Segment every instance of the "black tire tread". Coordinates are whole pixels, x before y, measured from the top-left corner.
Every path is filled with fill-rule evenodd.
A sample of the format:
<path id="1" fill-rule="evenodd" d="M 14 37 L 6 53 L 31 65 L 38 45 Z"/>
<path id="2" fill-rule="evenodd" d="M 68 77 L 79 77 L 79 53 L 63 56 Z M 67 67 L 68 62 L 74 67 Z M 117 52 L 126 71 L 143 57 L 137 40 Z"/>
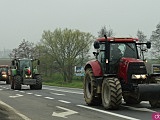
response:
<path id="1" fill-rule="evenodd" d="M 110 92 L 110 97 L 109 104 L 104 103 L 105 101 L 103 100 L 103 105 L 105 109 L 118 109 L 122 102 L 122 90 L 120 82 L 117 78 L 105 78 L 103 82 L 102 89 L 105 89 L 103 88 L 104 84 L 108 84 Z M 106 99 L 103 97 L 102 97 L 102 99 Z M 103 93 L 103 90 L 102 91 Z"/>

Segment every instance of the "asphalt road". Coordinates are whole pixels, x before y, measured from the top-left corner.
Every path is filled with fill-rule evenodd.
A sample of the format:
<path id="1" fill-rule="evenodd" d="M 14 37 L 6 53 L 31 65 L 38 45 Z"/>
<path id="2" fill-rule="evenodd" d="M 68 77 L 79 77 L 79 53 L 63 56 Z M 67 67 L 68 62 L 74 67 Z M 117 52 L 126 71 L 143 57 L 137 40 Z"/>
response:
<path id="1" fill-rule="evenodd" d="M 160 108 L 152 109 L 149 104 L 149 103 L 145 101 L 138 105 L 134 106 L 127 106 L 124 102 L 121 106 L 119 110 L 104 110 L 103 106 L 93 106 L 95 107 L 87 106 L 85 103 L 83 95 L 83 90 L 81 89 L 66 88 L 62 87 L 48 86 L 43 85 L 43 86 L 42 90 L 31 90 L 30 91 L 29 86 L 22 86 L 22 90 L 12 90 L 10 89 L 10 85 L 6 85 L 5 82 L 0 82 L 0 120 L 3 118 L 2 120 L 56 120 L 91 120 L 152 120 L 152 113 L 156 112 L 160 112 Z"/>

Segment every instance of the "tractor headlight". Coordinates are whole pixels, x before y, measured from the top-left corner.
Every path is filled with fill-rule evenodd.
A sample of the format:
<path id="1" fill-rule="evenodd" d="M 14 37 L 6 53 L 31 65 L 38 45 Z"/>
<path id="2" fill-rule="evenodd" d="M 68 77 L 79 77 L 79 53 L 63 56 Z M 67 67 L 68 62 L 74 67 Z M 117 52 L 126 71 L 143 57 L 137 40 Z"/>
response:
<path id="1" fill-rule="evenodd" d="M 146 79 L 146 75 L 145 74 L 137 75 L 133 74 L 132 77 L 132 79 Z"/>
<path id="2" fill-rule="evenodd" d="M 142 79 L 146 79 L 146 75 L 141 75 L 141 77 Z"/>
<path id="3" fill-rule="evenodd" d="M 6 78 L 8 76 L 5 74 L 1 76 L 4 77 Z"/>
<path id="4" fill-rule="evenodd" d="M 31 75 L 25 75 L 25 78 L 31 78 L 33 76 Z"/>

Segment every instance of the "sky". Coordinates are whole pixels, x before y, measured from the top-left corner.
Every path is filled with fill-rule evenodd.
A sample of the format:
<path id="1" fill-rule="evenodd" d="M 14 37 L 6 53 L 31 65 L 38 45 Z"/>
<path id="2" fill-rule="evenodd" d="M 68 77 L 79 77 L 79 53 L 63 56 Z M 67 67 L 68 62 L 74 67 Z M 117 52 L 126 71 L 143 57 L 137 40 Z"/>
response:
<path id="1" fill-rule="evenodd" d="M 40 41 L 42 34 L 44 30 L 48 30 L 53 31 L 57 28 L 66 29 L 64 28 L 73 29 L 77 29 L 83 32 L 88 32 L 97 37 L 100 30 L 104 25 L 108 29 L 113 29 L 113 31 L 117 37 L 130 37 L 128 36 L 136 37 L 137 31 L 140 30 L 149 38 L 152 33 L 152 31 L 156 29 L 156 25 L 160 23 L 160 9 L 159 4 L 160 6 L 160 0 L 0 0 L 0 50 L 7 49 L 12 49 L 17 48 L 22 41 L 24 39 L 30 42 L 36 43 Z"/>

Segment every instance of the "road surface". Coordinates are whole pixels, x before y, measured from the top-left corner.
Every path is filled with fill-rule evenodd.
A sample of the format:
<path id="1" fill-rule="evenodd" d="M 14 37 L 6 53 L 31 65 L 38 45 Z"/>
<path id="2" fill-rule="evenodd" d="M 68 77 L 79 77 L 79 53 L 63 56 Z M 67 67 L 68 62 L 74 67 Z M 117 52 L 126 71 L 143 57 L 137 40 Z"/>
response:
<path id="1" fill-rule="evenodd" d="M 10 85 L 6 85 L 5 82 L 0 82 L 0 104 L 7 105 L 6 107 L 12 111 L 9 115 L 13 120 L 16 113 L 18 117 L 18 118 L 23 120 L 78 120 L 152 120 L 152 113 L 156 112 L 160 112 L 160 108 L 158 108 L 152 109 L 149 104 L 149 103 L 145 101 L 138 105 L 134 106 L 128 106 L 123 102 L 119 110 L 104 110 L 103 106 L 87 106 L 84 100 L 83 94 L 83 90 L 81 89 L 69 88 L 43 85 L 43 86 L 42 90 L 31 90 L 30 91 L 29 86 L 22 86 L 22 90 L 14 90 L 10 89 Z M 1 114 L 6 117 L 7 115 L 5 114 Z M 0 109 L 4 108 L 0 106 Z M 12 113 L 14 112 L 15 114 Z"/>

